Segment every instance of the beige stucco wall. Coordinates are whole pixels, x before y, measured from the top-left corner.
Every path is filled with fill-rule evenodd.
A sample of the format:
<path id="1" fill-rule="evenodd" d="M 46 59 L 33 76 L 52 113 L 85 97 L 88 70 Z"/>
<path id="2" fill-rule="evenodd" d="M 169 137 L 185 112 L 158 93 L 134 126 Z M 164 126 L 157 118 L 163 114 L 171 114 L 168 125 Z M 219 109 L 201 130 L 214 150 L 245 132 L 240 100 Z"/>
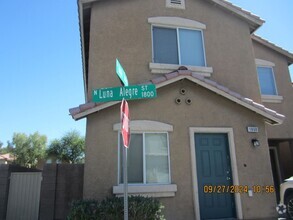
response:
<path id="1" fill-rule="evenodd" d="M 278 92 L 278 95 L 283 96 L 283 102 L 274 104 L 272 103 L 264 103 L 264 105 L 280 113 L 285 115 L 286 117 L 283 124 L 279 126 L 267 126 L 268 137 L 277 139 L 282 138 L 292 138 L 293 136 L 293 89 L 291 81 L 287 62 L 285 57 L 266 47 L 254 41 L 253 42 L 254 51 L 255 55 L 255 58 L 264 60 L 269 61 L 275 64 L 273 68 L 277 88 Z"/>
<path id="2" fill-rule="evenodd" d="M 199 0 L 186 0 L 186 9 L 182 10 L 165 8 L 165 0 L 136 0 L 138 1 L 129 0 L 119 1 L 112 0 L 110 1 L 99 1 L 93 5 L 91 14 L 89 64 L 89 100 L 91 100 L 91 91 L 96 88 L 118 86 L 121 84 L 115 75 L 115 58 L 119 58 L 127 73 L 130 84 L 135 84 L 146 81 L 155 76 L 149 72 L 149 64 L 152 60 L 152 49 L 151 26 L 148 22 L 148 17 L 165 16 L 173 16 L 191 19 L 205 24 L 204 37 L 207 66 L 212 67 L 214 71 L 212 78 L 218 82 L 239 93 L 256 101 L 260 101 L 252 46 L 248 24 L 231 13 L 223 10 L 207 1 Z"/>
<path id="3" fill-rule="evenodd" d="M 161 199 L 165 206 L 167 219 L 194 219 L 193 188 L 191 170 L 189 127 L 226 127 L 233 128 L 236 150 L 237 168 L 240 184 L 250 186 L 255 185 L 268 186 L 273 184 L 271 172 L 269 153 L 266 132 L 270 138 L 287 138 L 293 136 L 293 118 L 288 117 L 292 113 L 293 106 L 292 97 L 292 88 L 285 59 L 274 52 L 256 43 L 251 41 L 248 24 L 237 17 L 204 0 L 186 0 L 186 10 L 165 8 L 165 0 L 110 0 L 95 2 L 92 7 L 90 30 L 89 73 L 88 84 L 89 88 L 88 100 L 91 100 L 91 91 L 96 88 L 121 86 L 115 72 L 115 59 L 119 58 L 127 73 L 130 84 L 137 84 L 158 76 L 150 72 L 149 64 L 152 60 L 151 26 L 148 22 L 148 17 L 165 16 L 172 16 L 191 19 L 207 25 L 204 31 L 205 50 L 207 66 L 214 68 L 211 79 L 239 93 L 256 101 L 261 102 L 255 64 L 255 58 L 267 60 L 276 64 L 275 73 L 279 94 L 285 98 L 282 104 L 264 104 L 267 106 L 287 116 L 287 118 L 282 126 L 271 127 L 264 124 L 262 117 L 246 109 L 187 80 L 181 81 L 158 90 L 158 98 L 152 100 L 130 101 L 131 119 L 136 120 L 150 120 L 164 122 L 174 126 L 174 131 L 169 134 L 171 171 L 172 183 L 177 184 L 178 190 L 175 197 Z M 86 155 L 84 179 L 84 197 L 101 199 L 112 194 L 112 187 L 117 185 L 118 179 L 118 146 L 118 135 L 113 130 L 113 124 L 119 123 L 119 104 L 87 117 L 86 148 Z M 246 194 L 241 194 L 243 218 L 262 218 L 275 216 L 275 194 L 260 193 L 250 197 Z M 184 103 L 180 105 L 175 104 L 175 97 L 185 98 L 190 97 L 193 102 L 191 106 Z M 256 138 L 260 140 L 261 146 L 255 149 L 251 145 L 251 138 Z M 259 133 L 247 133 L 246 126 L 255 126 L 259 128 Z M 179 94 L 179 89 L 183 87 L 187 89 L 187 95 L 183 96 Z"/>
<path id="4" fill-rule="evenodd" d="M 190 149 L 189 127 L 228 127 L 233 128 L 234 136 L 238 175 L 240 184 L 249 186 L 256 185 L 264 186 L 273 184 L 269 159 L 269 149 L 267 145 L 267 138 L 265 134 L 265 126 L 262 118 L 258 115 L 251 111 L 246 109 L 187 80 L 183 80 L 165 87 L 158 90 L 158 98 L 150 100 L 129 101 L 131 117 L 132 120 L 149 120 L 158 121 L 170 124 L 174 126 L 174 131 L 169 134 L 170 152 L 171 176 L 172 183 L 177 184 L 178 190 L 175 197 L 161 199 L 165 206 L 166 219 L 194 219 L 195 215 L 193 200 L 193 192 Z M 86 154 L 84 180 L 84 197 L 100 199 L 111 195 L 112 187 L 118 184 L 118 166 L 117 162 L 118 158 L 118 137 L 117 132 L 113 132 L 113 124 L 119 123 L 119 104 L 88 116 L 87 123 L 86 146 Z M 247 219 L 254 218 L 263 218 L 271 216 L 275 216 L 275 205 L 276 203 L 274 194 L 260 193 L 250 197 L 246 194 L 241 194 L 243 217 Z M 192 104 L 187 106 L 184 102 L 179 106 L 174 101 L 176 97 L 181 97 L 184 101 L 186 97 L 192 98 Z M 256 149 L 251 146 L 251 138 L 258 138 L 262 146 Z M 246 126 L 257 126 L 259 129 L 259 133 L 247 133 Z M 185 88 L 188 93 L 184 96 L 179 94 L 180 88 Z"/>

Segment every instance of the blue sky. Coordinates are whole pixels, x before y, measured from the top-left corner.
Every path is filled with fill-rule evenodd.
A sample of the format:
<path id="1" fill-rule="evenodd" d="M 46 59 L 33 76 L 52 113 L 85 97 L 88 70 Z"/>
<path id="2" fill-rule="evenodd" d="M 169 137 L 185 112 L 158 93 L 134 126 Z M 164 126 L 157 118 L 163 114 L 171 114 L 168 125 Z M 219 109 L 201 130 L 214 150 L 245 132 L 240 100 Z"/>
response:
<path id="1" fill-rule="evenodd" d="M 7 140 L 11 140 L 14 132 L 21 132 L 30 134 L 36 131 L 47 136 L 49 140 L 60 137 L 68 131 L 75 129 L 79 131 L 83 136 L 85 133 L 85 120 L 75 122 L 69 115 L 68 109 L 84 102 L 83 82 L 77 8 L 77 4 L 75 0 L 16 0 L 12 1 L 0 1 L 0 23 L 1 31 L 0 40 L 1 44 L 0 61 L 0 73 L 1 77 L 0 98 L 1 105 L 0 116 L 0 139 L 5 145 Z"/>
<path id="2" fill-rule="evenodd" d="M 55 138 L 59 138 L 67 132 L 74 129 L 79 131 L 81 135 L 85 135 L 85 120 L 75 121 L 69 116 L 68 109 L 84 102 L 84 98 L 78 17 L 76 0 L 16 0 L 12 1 L 0 1 L 0 25 L 1 29 L 0 40 L 0 77 L 1 81 L 0 92 L 0 141 L 4 143 L 11 140 L 14 132 L 22 132 L 30 135 L 36 131 L 47 136 L 49 141 Z M 293 53 L 293 32 L 292 28 L 293 14 L 293 0 L 231 0 L 231 2 L 263 18 L 267 22 L 255 33 L 262 37 Z M 293 67 L 290 67 L 290 72 L 293 73 Z"/>

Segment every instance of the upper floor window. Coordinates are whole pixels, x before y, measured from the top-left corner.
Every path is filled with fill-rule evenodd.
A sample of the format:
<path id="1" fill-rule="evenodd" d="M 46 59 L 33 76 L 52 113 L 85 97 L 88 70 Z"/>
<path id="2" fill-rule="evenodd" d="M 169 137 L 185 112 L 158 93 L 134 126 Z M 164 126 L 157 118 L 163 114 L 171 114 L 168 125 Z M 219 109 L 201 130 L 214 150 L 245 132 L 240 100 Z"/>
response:
<path id="1" fill-rule="evenodd" d="M 201 66 L 205 66 L 205 60 L 203 43 L 202 30 L 196 30 L 180 28 L 171 28 L 159 27 L 153 26 L 153 59 L 154 63 L 177 64 L 182 65 Z"/>
<path id="2" fill-rule="evenodd" d="M 210 76 L 213 70 L 212 67 L 207 67 L 206 62 L 204 44 L 203 30 L 206 29 L 206 25 L 197 21 L 178 17 L 152 17 L 147 20 L 152 26 L 152 61 L 149 65 L 152 73 L 167 73 L 176 70 L 181 66 L 185 66 L 190 70 L 204 76 Z"/>
<path id="3" fill-rule="evenodd" d="M 272 67 L 264 67 L 258 66 L 257 69 L 258 77 L 261 93 L 263 95 L 277 95 L 276 83 L 275 82 L 274 73 Z"/>
<path id="4" fill-rule="evenodd" d="M 278 95 L 274 72 L 273 68 L 275 67 L 275 64 L 269 61 L 258 59 L 254 60 L 256 61 L 258 80 L 262 99 L 263 102 L 280 103 L 283 99 L 283 97 Z"/>

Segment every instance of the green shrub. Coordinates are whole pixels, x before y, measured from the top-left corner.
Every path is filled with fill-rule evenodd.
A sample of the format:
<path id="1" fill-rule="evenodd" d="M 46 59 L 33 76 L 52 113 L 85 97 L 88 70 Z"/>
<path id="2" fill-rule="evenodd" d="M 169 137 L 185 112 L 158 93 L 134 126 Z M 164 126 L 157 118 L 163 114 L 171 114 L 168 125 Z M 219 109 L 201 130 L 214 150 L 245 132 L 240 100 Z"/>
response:
<path id="1" fill-rule="evenodd" d="M 67 217 L 68 220 L 89 220 L 98 219 L 99 209 L 99 204 L 94 200 L 76 200 L 71 203 L 71 206 L 69 214 Z"/>
<path id="2" fill-rule="evenodd" d="M 123 198 L 113 197 L 109 198 L 107 198 L 101 201 L 99 205 L 99 214 L 97 218 L 97 219 L 106 220 L 118 220 L 123 219 L 124 213 Z"/>
<path id="3" fill-rule="evenodd" d="M 123 220 L 124 216 L 124 210 L 123 197 L 118 198 L 116 197 L 110 197 L 112 198 L 107 198 L 99 202 L 95 200 L 80 200 L 72 202 L 70 211 L 67 220 L 72 220 Z M 162 213 L 163 205 L 157 200 L 149 197 L 135 196 L 131 196 L 128 200 L 128 210 L 129 220 L 163 220 L 165 219 Z"/>
<path id="4" fill-rule="evenodd" d="M 149 197 L 135 196 L 133 196 L 129 198 L 129 219 L 134 220 L 161 220 L 165 219 L 162 213 L 162 209 L 165 207 L 157 200 Z"/>

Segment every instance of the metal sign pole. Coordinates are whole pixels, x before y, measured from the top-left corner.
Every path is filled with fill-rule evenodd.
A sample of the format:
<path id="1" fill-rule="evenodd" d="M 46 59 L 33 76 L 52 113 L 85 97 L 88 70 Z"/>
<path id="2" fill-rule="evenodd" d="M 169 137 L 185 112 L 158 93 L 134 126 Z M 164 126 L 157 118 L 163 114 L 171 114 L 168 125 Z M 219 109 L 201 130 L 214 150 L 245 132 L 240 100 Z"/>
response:
<path id="1" fill-rule="evenodd" d="M 121 130 L 123 141 L 123 178 L 124 184 L 123 188 L 124 194 L 124 220 L 128 220 L 128 176 L 127 172 L 128 168 L 127 158 L 128 148 L 130 144 L 130 128 L 129 113 L 129 109 L 127 101 L 123 99 L 121 105 Z"/>
<path id="2" fill-rule="evenodd" d="M 128 220 L 128 183 L 127 166 L 127 150 L 128 150 L 127 148 L 123 146 L 123 172 L 124 188 L 124 220 Z"/>

